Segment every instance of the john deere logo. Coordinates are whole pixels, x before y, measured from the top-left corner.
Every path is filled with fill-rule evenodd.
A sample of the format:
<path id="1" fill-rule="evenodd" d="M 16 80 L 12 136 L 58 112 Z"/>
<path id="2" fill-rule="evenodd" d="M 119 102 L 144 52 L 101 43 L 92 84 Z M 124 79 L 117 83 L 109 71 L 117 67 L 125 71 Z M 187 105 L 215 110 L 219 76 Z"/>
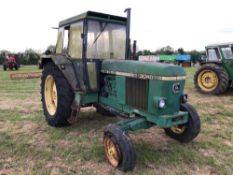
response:
<path id="1" fill-rule="evenodd" d="M 180 92 L 180 87 L 181 89 L 180 84 L 181 83 L 176 83 L 174 84 L 173 85 L 173 92 L 176 93 Z"/>

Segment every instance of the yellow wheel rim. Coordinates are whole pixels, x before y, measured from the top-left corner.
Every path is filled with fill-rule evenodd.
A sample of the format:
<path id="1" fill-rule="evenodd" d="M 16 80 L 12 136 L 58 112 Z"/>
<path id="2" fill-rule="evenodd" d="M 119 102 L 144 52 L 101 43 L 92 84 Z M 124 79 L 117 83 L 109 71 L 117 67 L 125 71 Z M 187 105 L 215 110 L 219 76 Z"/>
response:
<path id="1" fill-rule="evenodd" d="M 169 129 L 173 130 L 171 131 L 177 134 L 181 134 L 185 131 L 186 127 L 187 126 L 173 126 Z"/>
<path id="2" fill-rule="evenodd" d="M 208 92 L 212 91 L 218 86 L 219 82 L 218 76 L 217 75 L 214 71 L 210 70 L 204 70 L 200 72 L 198 76 L 198 84 L 201 89 Z"/>
<path id="3" fill-rule="evenodd" d="M 120 154 L 119 147 L 115 144 L 113 142 L 110 138 L 106 137 L 105 139 L 104 137 L 104 143 L 105 151 L 107 158 L 109 162 L 113 167 L 117 167 L 119 164 L 120 158 Z"/>
<path id="4" fill-rule="evenodd" d="M 46 107 L 49 114 L 52 116 L 56 113 L 57 107 L 58 98 L 57 95 L 57 90 L 56 85 L 54 79 L 51 75 L 48 75 L 46 78 L 45 83 L 44 94 Z"/>

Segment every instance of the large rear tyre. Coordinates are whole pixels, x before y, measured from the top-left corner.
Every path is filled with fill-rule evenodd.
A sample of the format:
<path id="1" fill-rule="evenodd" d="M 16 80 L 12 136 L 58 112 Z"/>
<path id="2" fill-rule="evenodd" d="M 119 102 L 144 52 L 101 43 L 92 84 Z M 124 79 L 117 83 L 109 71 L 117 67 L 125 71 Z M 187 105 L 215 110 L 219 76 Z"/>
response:
<path id="1" fill-rule="evenodd" d="M 119 126 L 115 125 L 109 125 L 104 131 L 104 141 L 103 139 L 106 157 L 108 161 L 112 166 L 121 170 L 122 171 L 127 171 L 131 170 L 135 167 L 136 161 L 136 156 L 134 148 L 128 136 Z"/>
<path id="2" fill-rule="evenodd" d="M 66 120 L 70 117 L 71 113 L 71 106 L 73 101 L 74 95 L 74 94 L 70 86 L 65 78 L 57 66 L 52 63 L 47 63 L 44 67 L 42 74 L 41 81 L 41 88 L 42 104 L 45 118 L 49 125 L 56 127 L 59 127 L 69 125 L 69 122 Z"/>
<path id="3" fill-rule="evenodd" d="M 213 64 L 207 64 L 203 66 L 195 73 L 194 78 L 194 82 L 195 86 L 199 92 L 206 94 L 215 94 L 217 95 L 222 93 L 226 91 L 229 85 L 229 77 L 226 71 L 221 67 L 217 65 Z"/>
<path id="4" fill-rule="evenodd" d="M 191 141 L 198 136 L 199 132 L 200 132 L 201 124 L 199 116 L 197 112 L 193 106 L 188 103 L 185 103 L 181 105 L 181 111 L 183 111 L 188 112 L 189 116 L 188 122 L 184 124 L 171 127 L 172 128 L 165 128 L 165 133 L 172 138 L 181 142 L 186 143 L 190 142 Z"/>

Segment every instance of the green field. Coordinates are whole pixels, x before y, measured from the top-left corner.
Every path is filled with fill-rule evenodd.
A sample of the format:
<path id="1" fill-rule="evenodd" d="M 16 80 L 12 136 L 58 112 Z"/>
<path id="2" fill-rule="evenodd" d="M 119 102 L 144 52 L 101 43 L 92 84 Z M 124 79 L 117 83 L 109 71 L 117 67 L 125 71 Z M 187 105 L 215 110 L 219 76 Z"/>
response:
<path id="1" fill-rule="evenodd" d="M 9 79 L 9 71 L 5 72 L 1 69 L 0 72 L 0 174 L 60 174 L 124 174 L 113 168 L 106 162 L 102 142 L 102 136 L 104 127 L 108 124 L 118 121 L 120 119 L 100 115 L 96 113 L 94 108 L 83 109 L 80 117 L 77 123 L 69 127 L 61 128 L 53 128 L 47 125 L 44 119 L 40 99 L 40 79 L 14 80 Z M 137 164 L 133 172 L 129 172 L 125 174 L 174 174 L 180 175 L 187 174 L 207 175 L 214 174 L 232 174 L 233 170 L 233 90 L 229 91 L 225 94 L 220 96 L 209 96 L 200 94 L 195 90 L 192 79 L 195 68 L 186 69 L 188 76 L 185 91 L 189 96 L 189 100 L 196 108 L 200 115 L 202 126 L 201 134 L 191 143 L 187 144 L 182 144 L 167 137 L 162 129 L 154 127 L 148 130 L 141 130 L 130 134 L 136 150 L 137 156 Z M 38 71 L 36 67 L 24 67 L 19 71 L 29 71 L 33 70 Z"/>

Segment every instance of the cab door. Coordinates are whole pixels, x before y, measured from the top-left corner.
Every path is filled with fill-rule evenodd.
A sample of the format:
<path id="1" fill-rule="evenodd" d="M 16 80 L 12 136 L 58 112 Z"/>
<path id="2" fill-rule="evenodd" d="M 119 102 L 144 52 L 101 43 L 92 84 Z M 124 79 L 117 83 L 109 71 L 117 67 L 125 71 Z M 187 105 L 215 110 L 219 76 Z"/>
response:
<path id="1" fill-rule="evenodd" d="M 228 74 L 230 79 L 233 79 L 233 48 L 228 46 L 224 46 L 226 47 L 222 47 L 220 48 L 223 60 L 223 66 L 226 70 Z"/>

